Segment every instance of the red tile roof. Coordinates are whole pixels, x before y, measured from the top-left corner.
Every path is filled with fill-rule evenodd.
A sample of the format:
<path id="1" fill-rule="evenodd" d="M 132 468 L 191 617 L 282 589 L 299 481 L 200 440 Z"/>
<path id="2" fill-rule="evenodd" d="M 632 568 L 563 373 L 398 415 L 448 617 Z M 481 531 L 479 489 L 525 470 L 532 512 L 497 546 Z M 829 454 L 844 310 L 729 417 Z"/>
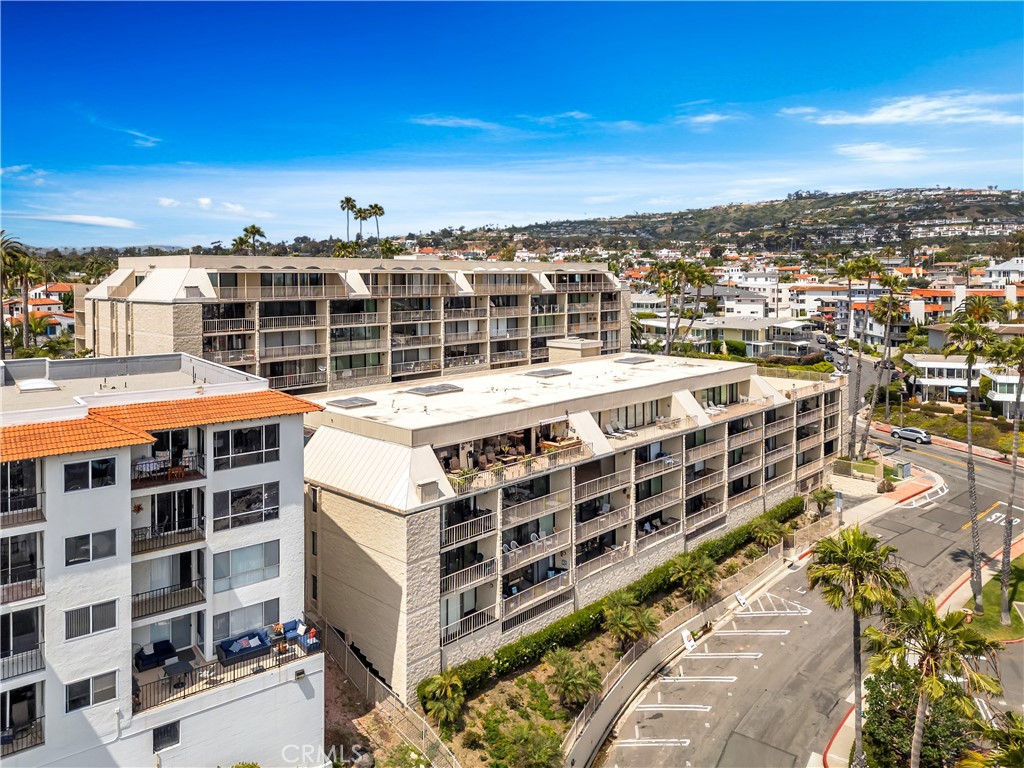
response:
<path id="1" fill-rule="evenodd" d="M 146 433 L 115 422 L 107 418 L 91 414 L 84 418 L 65 421 L 7 426 L 0 429 L 0 453 L 5 461 L 10 461 L 86 451 L 94 451 L 155 442 L 154 438 Z"/>

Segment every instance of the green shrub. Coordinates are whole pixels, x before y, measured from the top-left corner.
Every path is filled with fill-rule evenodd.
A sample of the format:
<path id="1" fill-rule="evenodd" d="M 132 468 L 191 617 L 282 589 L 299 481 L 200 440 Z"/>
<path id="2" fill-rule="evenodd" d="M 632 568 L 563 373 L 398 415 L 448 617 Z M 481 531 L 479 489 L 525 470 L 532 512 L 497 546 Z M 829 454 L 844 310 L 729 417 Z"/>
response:
<path id="1" fill-rule="evenodd" d="M 477 750 L 482 748 L 484 744 L 481 734 L 479 732 L 471 730 L 466 730 L 463 735 L 462 740 L 462 744 L 465 749 Z"/>
<path id="2" fill-rule="evenodd" d="M 730 354 L 741 357 L 746 357 L 746 345 L 743 341 L 731 339 L 726 339 L 725 342 L 726 347 Z"/>

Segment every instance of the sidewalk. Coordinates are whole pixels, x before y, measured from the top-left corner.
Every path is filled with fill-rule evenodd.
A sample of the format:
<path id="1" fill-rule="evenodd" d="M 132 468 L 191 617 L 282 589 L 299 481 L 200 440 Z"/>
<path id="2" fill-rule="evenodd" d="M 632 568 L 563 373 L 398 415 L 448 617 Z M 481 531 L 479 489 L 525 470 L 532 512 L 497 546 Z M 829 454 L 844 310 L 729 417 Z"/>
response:
<path id="1" fill-rule="evenodd" d="M 842 722 L 827 745 L 823 758 L 824 768 L 844 768 L 849 765 L 849 755 L 855 739 L 855 731 L 853 714 L 854 708 L 851 706 Z M 970 570 L 968 569 L 963 576 L 952 584 L 937 597 L 937 607 L 944 612 L 962 608 L 965 603 L 973 597 L 970 582 Z M 1001 548 L 995 552 L 984 557 L 985 564 L 982 569 L 982 585 L 994 578 L 998 577 L 1002 551 Z M 1024 552 L 1024 533 L 1011 544 L 1011 556 L 1015 558 Z"/>

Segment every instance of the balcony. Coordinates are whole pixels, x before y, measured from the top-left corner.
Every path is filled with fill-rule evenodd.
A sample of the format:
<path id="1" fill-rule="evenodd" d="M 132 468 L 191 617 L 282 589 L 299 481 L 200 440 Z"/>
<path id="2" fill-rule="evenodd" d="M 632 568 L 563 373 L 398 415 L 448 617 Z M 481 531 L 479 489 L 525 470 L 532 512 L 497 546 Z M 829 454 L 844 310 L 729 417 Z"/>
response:
<path id="1" fill-rule="evenodd" d="M 749 502 L 760 498 L 762 494 L 762 489 L 759 485 L 751 488 L 734 495 L 730 495 L 728 501 L 728 507 L 730 511 L 742 505 Z"/>
<path id="2" fill-rule="evenodd" d="M 491 307 L 489 315 L 493 318 L 526 316 L 530 314 L 530 309 L 528 305 L 518 305 L 514 306 L 507 306 Z"/>
<path id="3" fill-rule="evenodd" d="M 587 459 L 593 456 L 592 444 L 577 441 L 570 443 L 539 456 L 526 456 L 507 464 L 502 464 L 482 470 L 447 475 L 456 494 L 461 495 L 478 492 L 514 481 L 518 481 Z"/>
<path id="4" fill-rule="evenodd" d="M 0 527 L 6 529 L 13 526 L 41 522 L 45 521 L 43 491 L 25 492 L 20 490 L 15 494 L 0 497 Z"/>
<path id="5" fill-rule="evenodd" d="M 26 724 L 11 728 L 9 736 L 5 734 L 0 744 L 0 756 L 6 757 L 30 748 L 44 744 L 44 717 L 41 716 Z"/>
<path id="6" fill-rule="evenodd" d="M 450 370 L 454 369 L 458 372 L 463 372 L 479 368 L 483 368 L 488 365 L 486 355 L 467 355 L 465 356 L 454 356 L 444 358 L 444 370 Z"/>
<path id="7" fill-rule="evenodd" d="M 680 468 L 682 463 L 682 452 L 678 452 L 671 455 L 665 456 L 660 456 L 650 461 L 637 465 L 634 470 L 636 483 L 646 479 Z"/>
<path id="8" fill-rule="evenodd" d="M 0 588 L 0 601 L 4 604 L 12 603 L 44 595 L 44 568 L 31 565 L 23 565 L 21 566 L 13 566 L 10 570 L 0 573 L 3 582 Z"/>
<path id="9" fill-rule="evenodd" d="M 242 300 L 306 298 L 345 298 L 350 294 L 346 285 L 294 285 L 262 286 L 248 285 L 250 286 L 220 287 L 215 289 L 219 298 L 223 299 Z"/>
<path id="10" fill-rule="evenodd" d="M 527 358 L 527 352 L 524 350 L 511 350 L 509 351 L 497 352 L 490 354 L 490 360 L 491 364 L 500 363 L 523 361 Z"/>
<path id="11" fill-rule="evenodd" d="M 444 296 L 455 293 L 455 286 L 449 282 L 441 283 L 414 284 L 374 285 L 370 286 L 371 295 L 376 296 L 409 297 Z"/>
<path id="12" fill-rule="evenodd" d="M 571 313 L 590 312 L 595 312 L 599 311 L 599 302 L 569 302 L 567 305 L 567 312 Z"/>
<path id="13" fill-rule="evenodd" d="M 627 522 L 632 518 L 632 513 L 628 505 L 621 508 L 598 515 L 594 518 L 576 525 L 576 538 L 577 542 L 592 538 L 608 530 L 614 529 Z"/>
<path id="14" fill-rule="evenodd" d="M 585 578 L 601 570 L 626 559 L 629 554 L 629 550 L 627 546 L 619 545 L 602 554 L 576 565 L 577 580 Z"/>
<path id="15" fill-rule="evenodd" d="M 273 316 L 261 317 L 259 321 L 259 330 L 291 329 L 323 327 L 326 326 L 326 318 L 321 315 L 298 315 L 296 316 Z"/>
<path id="16" fill-rule="evenodd" d="M 326 345 L 322 344 L 301 344 L 297 345 L 290 345 L 265 347 L 260 355 L 262 361 L 266 361 L 278 359 L 317 356 L 322 356 L 326 354 Z"/>
<path id="17" fill-rule="evenodd" d="M 680 491 L 682 490 L 678 487 L 663 492 L 659 494 L 635 502 L 636 517 L 639 518 L 674 504 L 679 503 L 682 499 Z"/>
<path id="18" fill-rule="evenodd" d="M 766 453 L 764 457 L 764 462 L 765 466 L 769 466 L 771 464 L 790 457 L 794 455 L 793 447 L 791 443 L 774 449 Z"/>
<path id="19" fill-rule="evenodd" d="M 797 451 L 801 452 L 821 445 L 822 441 L 822 433 L 817 433 L 801 439 L 796 443 Z"/>
<path id="20" fill-rule="evenodd" d="M 461 344 L 479 342 L 487 340 L 487 331 L 478 330 L 477 331 L 450 333 L 446 333 L 444 337 L 445 344 Z"/>
<path id="21" fill-rule="evenodd" d="M 443 311 L 445 320 L 476 319 L 487 317 L 488 311 L 486 307 L 478 307 L 474 308 L 447 308 Z"/>
<path id="22" fill-rule="evenodd" d="M 201 577 L 185 584 L 171 586 L 132 595 L 132 619 L 136 620 L 161 613 L 176 610 L 200 603 L 205 601 L 205 579 Z"/>
<path id="23" fill-rule="evenodd" d="M 762 460 L 760 456 L 759 456 L 742 461 L 730 466 L 728 470 L 729 479 L 732 480 L 743 476 L 761 468 L 762 464 Z"/>
<path id="24" fill-rule="evenodd" d="M 435 322 L 441 320 L 441 310 L 424 310 L 392 311 L 390 319 L 392 324 L 430 322 Z"/>
<path id="25" fill-rule="evenodd" d="M 531 315 L 545 315 L 562 314 L 564 311 L 564 307 L 562 307 L 557 304 L 539 304 L 531 306 Z"/>
<path id="26" fill-rule="evenodd" d="M 559 551 L 569 544 L 571 537 L 570 531 L 566 530 L 552 533 L 542 537 L 538 535 L 536 539 L 513 547 L 509 544 L 502 547 L 502 561 L 503 569 L 507 571 Z"/>
<path id="27" fill-rule="evenodd" d="M 38 641 L 34 648 L 14 652 L 0 659 L 0 679 L 6 680 L 26 674 L 41 670 L 45 668 L 44 645 L 43 641 Z"/>
<path id="28" fill-rule="evenodd" d="M 389 375 L 387 366 L 381 365 L 358 368 L 336 370 L 331 372 L 330 377 L 331 385 L 341 383 L 350 386 L 355 385 L 356 382 L 372 379 L 385 378 Z"/>
<path id="29" fill-rule="evenodd" d="M 826 416 L 833 415 L 838 413 L 840 409 L 840 402 L 837 402 L 831 403 L 826 403 L 824 407 L 824 413 Z"/>
<path id="30" fill-rule="evenodd" d="M 822 459 L 816 459 L 797 467 L 796 474 L 797 480 L 803 480 L 821 470 L 824 464 Z"/>
<path id="31" fill-rule="evenodd" d="M 442 359 L 433 359 L 431 360 L 424 360 L 407 362 L 393 363 L 391 367 L 392 375 L 400 375 L 441 370 L 442 366 Z"/>
<path id="32" fill-rule="evenodd" d="M 532 280 L 525 282 L 518 282 L 514 283 L 506 282 L 498 282 L 482 281 L 474 284 L 474 292 L 481 294 L 495 295 L 510 294 L 519 294 L 539 292 L 540 288 L 539 284 Z"/>
<path id="33" fill-rule="evenodd" d="M 203 320 L 203 332 L 207 334 L 220 333 L 228 333 L 251 332 L 255 330 L 256 321 L 255 318 L 232 318 L 230 319 L 221 319 Z"/>
<path id="34" fill-rule="evenodd" d="M 135 460 L 131 468 L 131 486 L 133 490 L 163 485 L 168 483 L 185 482 L 205 478 L 205 456 L 184 454 L 177 459 L 171 458 L 144 456 Z"/>
<path id="35" fill-rule="evenodd" d="M 770 492 L 784 486 L 793 484 L 793 480 L 788 471 L 782 476 L 780 476 L 767 481 L 765 485 L 765 491 Z"/>
<path id="36" fill-rule="evenodd" d="M 556 324 L 551 326 L 545 325 L 539 325 L 531 327 L 531 333 L 533 337 L 539 337 L 560 336 L 565 335 L 565 329 L 564 325 Z"/>
<path id="37" fill-rule="evenodd" d="M 502 510 L 502 527 L 509 527 L 526 523 L 543 516 L 553 514 L 562 509 L 568 508 L 571 502 L 571 495 L 569 490 L 562 490 L 517 504 L 504 506 Z"/>
<path id="38" fill-rule="evenodd" d="M 276 389 L 288 389 L 326 384 L 327 380 L 327 371 L 314 371 L 312 372 L 298 373 L 267 377 L 268 382 L 270 387 Z"/>
<path id="39" fill-rule="evenodd" d="M 570 586 L 572 581 L 569 571 L 562 571 L 557 573 L 552 577 L 505 597 L 502 602 L 503 612 L 505 616 L 520 610 Z"/>
<path id="40" fill-rule="evenodd" d="M 440 582 L 440 594 L 463 590 L 483 582 L 494 577 L 496 573 L 496 558 L 491 558 L 484 561 L 447 575 L 442 576 Z"/>
<path id="41" fill-rule="evenodd" d="M 825 429 L 824 436 L 826 440 L 838 437 L 841 431 L 841 427 L 837 425 L 838 426 L 829 427 Z"/>
<path id="42" fill-rule="evenodd" d="M 490 336 L 490 341 L 498 341 L 508 339 L 513 339 L 526 338 L 529 333 L 529 327 L 515 327 L 517 328 L 491 329 Z"/>
<path id="43" fill-rule="evenodd" d="M 496 529 L 497 517 L 495 513 L 492 512 L 443 528 L 440 535 L 440 544 L 442 548 L 454 546 L 470 540 L 479 536 L 492 532 Z"/>
<path id="44" fill-rule="evenodd" d="M 798 412 L 796 418 L 796 423 L 798 427 L 818 422 L 822 419 L 822 408 L 819 407 Z"/>
<path id="45" fill-rule="evenodd" d="M 600 329 L 600 324 L 595 322 L 588 323 L 568 323 L 567 330 L 569 334 L 598 332 Z"/>
<path id="46" fill-rule="evenodd" d="M 493 607 L 476 611 L 442 628 L 441 633 L 441 645 L 448 645 L 497 621 L 496 611 Z"/>
<path id="47" fill-rule="evenodd" d="M 411 335 L 393 334 L 391 338 L 391 349 L 433 346 L 441 344 L 441 335 Z"/>
<path id="48" fill-rule="evenodd" d="M 355 339 L 331 342 L 330 347 L 330 351 L 331 355 L 344 354 L 362 353 L 374 351 L 382 351 L 387 349 L 387 343 L 386 339 L 380 338 L 374 339 Z"/>
<path id="49" fill-rule="evenodd" d="M 240 349 L 238 350 L 204 350 L 203 355 L 204 359 L 220 364 L 254 363 L 256 360 L 256 349 Z"/>
<path id="50" fill-rule="evenodd" d="M 673 520 L 650 532 L 638 535 L 636 545 L 639 552 L 682 532 L 682 524 L 680 520 Z"/>
<path id="51" fill-rule="evenodd" d="M 686 516 L 684 520 L 685 532 L 688 534 L 697 529 L 715 520 L 723 518 L 728 513 L 723 502 L 718 502 L 705 508 L 700 511 Z"/>
<path id="52" fill-rule="evenodd" d="M 548 362 L 550 354 L 548 349 L 545 347 L 543 348 L 536 348 L 531 350 L 531 362 L 535 363 L 540 362 Z"/>
<path id="53" fill-rule="evenodd" d="M 686 463 L 691 464 L 699 460 L 703 460 L 720 454 L 725 450 L 726 444 L 726 440 L 722 438 L 720 439 L 711 441 L 692 448 L 687 448 L 684 453 Z"/>
<path id="54" fill-rule="evenodd" d="M 593 282 L 589 281 L 583 282 L 571 281 L 573 282 L 558 282 L 554 285 L 556 292 L 563 293 L 598 293 L 609 290 L 612 290 L 612 286 L 602 281 Z"/>
<path id="55" fill-rule="evenodd" d="M 761 428 L 753 428 L 729 436 L 728 443 L 730 449 L 737 448 L 748 445 L 755 442 L 763 441 L 764 437 L 764 430 Z"/>
<path id="56" fill-rule="evenodd" d="M 631 472 L 629 468 L 577 484 L 575 490 L 576 502 L 580 503 L 588 499 L 600 496 L 630 484 L 631 480 Z"/>
<path id="57" fill-rule="evenodd" d="M 777 420 L 765 426 L 764 433 L 766 438 L 777 435 L 783 432 L 793 429 L 795 425 L 795 417 L 789 416 Z"/>
<path id="58" fill-rule="evenodd" d="M 364 326 L 385 324 L 386 320 L 386 313 L 371 312 L 369 313 L 352 313 L 330 314 L 330 324 L 333 326 Z"/>
<path id="59" fill-rule="evenodd" d="M 721 484 L 725 479 L 725 473 L 721 470 L 716 471 L 711 471 L 690 481 L 686 483 L 686 496 L 691 497 L 697 495 Z"/>
<path id="60" fill-rule="evenodd" d="M 178 525 L 173 529 L 166 528 L 159 526 L 149 526 L 132 529 L 131 534 L 132 554 L 136 555 L 171 547 L 185 545 L 205 539 L 205 532 L 201 517 L 191 519 L 191 524 L 184 526 Z"/>

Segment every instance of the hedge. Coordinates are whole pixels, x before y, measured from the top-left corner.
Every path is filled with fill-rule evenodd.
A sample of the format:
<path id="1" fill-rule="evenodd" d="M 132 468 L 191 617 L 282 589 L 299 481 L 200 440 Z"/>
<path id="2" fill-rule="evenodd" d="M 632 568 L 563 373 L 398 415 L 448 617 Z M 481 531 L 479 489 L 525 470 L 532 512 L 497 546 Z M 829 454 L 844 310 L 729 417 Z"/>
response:
<path id="1" fill-rule="evenodd" d="M 487 656 L 467 662 L 451 669 L 462 681 L 465 696 L 469 698 L 483 690 L 493 678 L 507 675 L 539 661 L 548 650 L 557 647 L 574 647 L 602 627 L 605 597 L 534 633 L 523 637 L 495 651 L 493 657 Z M 721 537 L 703 542 L 695 551 L 707 555 L 717 562 L 723 561 L 752 542 L 753 520 L 728 532 Z M 642 604 L 655 595 L 671 591 L 671 560 L 658 566 L 625 588 Z M 760 516 L 782 524 L 804 512 L 804 498 L 794 497 L 769 510 Z M 417 693 L 421 706 L 425 706 L 425 688 L 430 678 L 426 678 L 417 685 Z"/>

